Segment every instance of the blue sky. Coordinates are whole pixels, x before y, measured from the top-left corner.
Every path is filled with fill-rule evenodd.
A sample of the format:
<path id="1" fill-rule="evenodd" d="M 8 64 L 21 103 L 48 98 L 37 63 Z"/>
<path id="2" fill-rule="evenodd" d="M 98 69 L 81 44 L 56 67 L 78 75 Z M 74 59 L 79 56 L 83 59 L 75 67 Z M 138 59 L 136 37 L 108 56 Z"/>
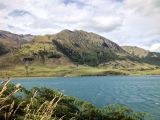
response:
<path id="1" fill-rule="evenodd" d="M 81 29 L 87 31 L 94 32 L 112 40 L 113 41 L 121 45 L 128 45 L 137 46 L 153 51 L 160 51 L 160 23 L 159 25 L 160 17 L 160 0 L 0 0 L 0 29 L 22 34 L 51 34 L 56 33 L 64 29 L 71 29 L 69 30 Z"/>

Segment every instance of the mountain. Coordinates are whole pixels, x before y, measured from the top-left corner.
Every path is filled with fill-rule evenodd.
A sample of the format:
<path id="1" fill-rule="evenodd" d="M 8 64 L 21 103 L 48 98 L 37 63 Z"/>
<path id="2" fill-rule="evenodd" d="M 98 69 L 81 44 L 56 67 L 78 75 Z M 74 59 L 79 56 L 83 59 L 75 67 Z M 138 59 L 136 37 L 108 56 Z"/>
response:
<path id="1" fill-rule="evenodd" d="M 139 58 L 143 60 L 143 61 L 151 64 L 160 65 L 160 53 L 154 52 L 149 51 L 139 47 L 133 46 L 122 46 L 123 49 L 130 54 Z"/>
<path id="2" fill-rule="evenodd" d="M 139 62 L 138 66 L 143 62 L 147 62 L 151 59 L 145 60 L 141 58 L 150 55 L 150 52 L 141 49 L 136 47 L 130 50 L 129 47 L 122 47 L 108 39 L 105 38 L 97 34 L 91 32 L 87 32 L 82 30 L 76 30 L 72 31 L 68 30 L 64 30 L 56 34 L 44 35 L 20 35 L 12 33 L 5 31 L 0 31 L 0 63 L 4 63 L 12 65 L 17 64 L 24 64 L 21 59 L 28 58 L 32 58 L 34 59 L 33 63 L 38 64 L 50 64 L 48 65 L 57 64 L 79 64 L 93 66 L 108 66 L 108 63 L 112 63 L 110 65 L 115 67 L 120 66 L 126 68 L 125 62 L 127 65 L 127 67 L 131 65 L 137 65 Z M 142 52 L 139 53 L 140 49 Z M 123 65 L 122 63 L 121 61 L 123 61 Z M 157 53 L 154 54 L 158 55 Z"/>
<path id="3" fill-rule="evenodd" d="M 107 48 L 111 49 L 117 52 L 124 52 L 124 50 L 117 44 L 101 36 L 91 32 L 88 32 L 80 30 L 71 31 L 69 30 L 64 30 L 59 33 L 55 35 L 53 39 L 59 42 L 63 42 L 65 44 L 70 45 L 70 47 L 85 48 L 91 48 L 96 47 L 105 48 L 103 49 Z"/>
<path id="4" fill-rule="evenodd" d="M 145 50 L 145 49 L 134 46 L 122 46 L 123 49 L 128 52 L 128 53 L 141 58 L 144 57 L 148 56 L 150 52 L 151 51 Z"/>
<path id="5" fill-rule="evenodd" d="M 19 35 L 9 32 L 0 30 L 0 41 L 3 42 L 5 42 L 3 40 L 17 43 L 23 43 L 27 41 L 31 41 L 34 37 L 34 36 L 29 34 L 25 35 Z"/>
<path id="6" fill-rule="evenodd" d="M 87 32 L 80 30 L 71 31 L 69 30 L 64 30 L 59 33 L 55 34 L 53 37 L 53 43 L 59 51 L 60 51 L 67 56 L 74 62 L 81 64 L 95 65 L 112 60 L 118 59 L 121 56 L 125 56 L 126 54 L 126 52 L 117 44 L 101 36 L 91 32 Z"/>
<path id="7" fill-rule="evenodd" d="M 72 31 L 68 30 L 64 30 L 56 34 L 48 35 L 41 36 L 41 35 L 34 36 L 32 35 L 19 35 L 4 31 L 0 31 L 0 43 L 3 44 L 3 51 L 7 50 L 8 49 L 12 54 L 13 58 L 16 54 L 16 58 L 21 58 L 36 55 L 41 56 L 39 57 L 44 60 L 42 60 L 40 60 L 44 62 L 45 57 L 50 58 L 57 56 L 62 56 L 62 58 L 67 59 L 73 63 L 80 64 L 85 64 L 93 66 L 112 60 L 118 59 L 119 57 L 127 55 L 125 51 L 118 45 L 110 40 L 107 39 L 101 36 L 94 33 L 82 31 L 83 30 L 78 30 Z M 3 52 L 3 54 L 9 52 L 7 51 L 8 52 Z"/>
<path id="8" fill-rule="evenodd" d="M 19 35 L 9 32 L 0 30 L 0 43 L 4 45 L 3 46 L 10 50 L 18 47 L 22 44 L 27 43 L 27 42 L 32 40 L 34 37 L 34 36 L 28 34 L 26 35 Z"/>

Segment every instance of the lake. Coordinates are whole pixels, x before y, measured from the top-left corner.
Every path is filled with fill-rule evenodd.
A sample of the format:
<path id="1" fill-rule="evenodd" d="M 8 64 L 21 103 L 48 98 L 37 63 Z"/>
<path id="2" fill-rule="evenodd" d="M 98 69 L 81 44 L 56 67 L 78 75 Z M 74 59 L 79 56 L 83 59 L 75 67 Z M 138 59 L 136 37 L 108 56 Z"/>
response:
<path id="1" fill-rule="evenodd" d="M 136 111 L 142 111 L 147 112 L 153 115 L 156 119 L 156 120 L 160 120 L 160 76 L 103 76 L 97 77 L 93 76 L 95 77 L 83 77 L 63 78 L 65 77 L 57 78 L 26 78 L 13 80 L 13 82 L 20 83 L 25 87 L 28 88 L 35 87 L 33 86 L 40 87 L 47 87 L 61 90 L 64 94 L 74 96 L 81 99 L 86 100 L 92 103 L 98 107 L 102 107 L 108 104 L 114 103 L 118 103 L 126 105 L 130 107 Z"/>

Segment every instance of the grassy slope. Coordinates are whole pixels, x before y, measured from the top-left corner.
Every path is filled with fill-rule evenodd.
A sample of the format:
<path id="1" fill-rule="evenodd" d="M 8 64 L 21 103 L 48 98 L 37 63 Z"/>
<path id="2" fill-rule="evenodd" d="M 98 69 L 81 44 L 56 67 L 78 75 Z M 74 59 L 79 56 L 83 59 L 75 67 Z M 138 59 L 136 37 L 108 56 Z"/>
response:
<path id="1" fill-rule="evenodd" d="M 4 69 L 0 69 L 0 77 L 6 76 L 6 74 L 7 74 L 12 77 L 25 77 L 26 75 L 25 67 L 24 66 L 19 59 L 19 58 L 23 58 L 25 56 L 31 56 L 33 52 L 36 53 L 41 50 L 44 50 L 44 47 L 47 52 L 53 52 L 53 51 L 61 53 L 62 57 L 61 58 L 57 60 L 53 59 L 47 59 L 46 61 L 46 65 L 41 65 L 40 61 L 37 57 L 36 59 L 29 69 L 29 76 L 32 77 L 49 77 L 70 76 L 74 76 L 105 75 L 111 74 L 114 75 L 141 75 L 156 74 L 160 74 L 160 68 L 156 67 L 156 66 L 143 63 L 135 62 L 137 61 L 123 60 L 117 60 L 108 62 L 103 65 L 99 65 L 102 67 L 95 67 L 80 65 L 78 67 L 67 57 L 60 51 L 57 49 L 55 45 L 51 42 L 53 36 L 35 36 L 32 42 L 30 43 L 23 44 L 18 50 L 13 52 L 13 56 L 12 54 L 8 54 L 4 56 L 1 56 L 0 63 L 1 64 L 5 64 L 5 63 L 10 65 L 10 68 Z M 13 43 L 9 40 L 1 40 L 6 42 L 5 44 L 8 46 L 15 46 L 16 43 Z M 80 47 L 85 47 L 80 49 L 87 51 L 85 46 L 87 44 L 80 45 L 82 46 Z M 94 43 L 90 43 L 91 45 Z"/>
<path id="2" fill-rule="evenodd" d="M 159 67 L 160 63 L 159 60 L 160 62 L 160 53 L 156 52 L 153 52 L 146 50 L 145 49 L 134 46 L 122 46 L 123 49 L 126 50 L 126 51 L 134 56 L 138 57 L 145 62 L 153 65 L 158 65 Z"/>
<path id="3" fill-rule="evenodd" d="M 139 69 L 121 69 L 123 68 L 116 69 L 104 67 L 97 67 L 81 66 L 83 65 L 76 67 L 78 66 L 73 65 L 59 66 L 47 66 L 33 65 L 29 67 L 29 76 L 27 77 L 59 77 L 66 76 L 64 77 L 79 76 L 89 76 L 109 75 L 156 75 L 160 74 L 160 68 L 154 69 L 153 68 L 149 69 L 143 69 L 145 70 Z M 0 77 L 6 76 L 17 77 L 26 77 L 25 67 L 23 66 L 16 66 L 16 67 L 11 69 L 0 71 Z"/>
<path id="4" fill-rule="evenodd" d="M 123 49 L 129 53 L 135 56 L 137 56 L 141 58 L 141 57 L 145 57 L 149 55 L 148 54 L 151 52 L 147 50 L 145 50 L 145 49 L 134 46 L 122 46 Z"/>

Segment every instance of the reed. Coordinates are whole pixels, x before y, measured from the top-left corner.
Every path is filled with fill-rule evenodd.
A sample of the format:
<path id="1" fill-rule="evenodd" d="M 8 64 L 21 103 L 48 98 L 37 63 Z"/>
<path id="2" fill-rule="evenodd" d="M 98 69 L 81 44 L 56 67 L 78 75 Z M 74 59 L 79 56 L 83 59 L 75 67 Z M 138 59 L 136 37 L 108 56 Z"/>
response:
<path id="1" fill-rule="evenodd" d="M 18 105 L 16 109 L 14 109 L 15 105 L 15 102 L 11 99 L 13 95 L 17 93 L 21 88 L 20 84 L 16 84 L 14 89 L 11 91 L 10 92 L 8 95 L 4 95 L 5 92 L 9 89 L 8 84 L 10 83 L 11 79 L 9 79 L 2 81 L 0 84 L 1 89 L 0 90 L 0 112 L 3 113 L 4 119 L 5 120 L 10 120 L 11 116 L 13 119 L 15 115 L 17 110 L 19 109 L 23 102 Z M 11 103 L 9 102 L 7 101 L 11 101 Z M 5 112 L 3 111 L 5 108 Z"/>
<path id="2" fill-rule="evenodd" d="M 25 120 L 57 120 L 56 117 L 52 117 L 56 108 L 57 105 L 60 100 L 61 100 L 62 96 L 58 97 L 55 96 L 51 101 L 46 101 L 42 104 L 36 109 L 34 108 L 33 110 L 32 107 L 36 102 L 37 101 L 36 96 L 36 91 L 33 96 L 32 98 L 31 96 L 30 102 L 26 105 L 25 109 L 26 113 L 24 119 Z"/>
<path id="3" fill-rule="evenodd" d="M 37 108 L 33 108 L 33 106 L 36 102 L 37 101 L 36 96 L 36 91 L 34 94 L 30 99 L 29 103 L 25 102 L 27 101 L 22 101 L 17 105 L 15 105 L 15 101 L 12 98 L 17 92 L 21 90 L 21 88 L 22 88 L 20 84 L 17 84 L 15 85 L 13 90 L 7 95 L 5 95 L 5 92 L 9 90 L 9 88 L 8 86 L 11 80 L 12 79 L 8 79 L 3 81 L 0 83 L 1 90 L 0 88 L 0 113 L 3 114 L 3 119 L 6 120 L 16 120 L 16 113 L 20 108 L 23 105 L 25 105 L 24 109 L 25 113 L 22 119 L 25 120 L 57 120 L 55 116 L 54 117 L 54 112 L 59 101 L 61 100 L 62 96 L 56 96 L 50 101 L 46 101 Z M 59 119 L 62 120 L 63 117 Z"/>

